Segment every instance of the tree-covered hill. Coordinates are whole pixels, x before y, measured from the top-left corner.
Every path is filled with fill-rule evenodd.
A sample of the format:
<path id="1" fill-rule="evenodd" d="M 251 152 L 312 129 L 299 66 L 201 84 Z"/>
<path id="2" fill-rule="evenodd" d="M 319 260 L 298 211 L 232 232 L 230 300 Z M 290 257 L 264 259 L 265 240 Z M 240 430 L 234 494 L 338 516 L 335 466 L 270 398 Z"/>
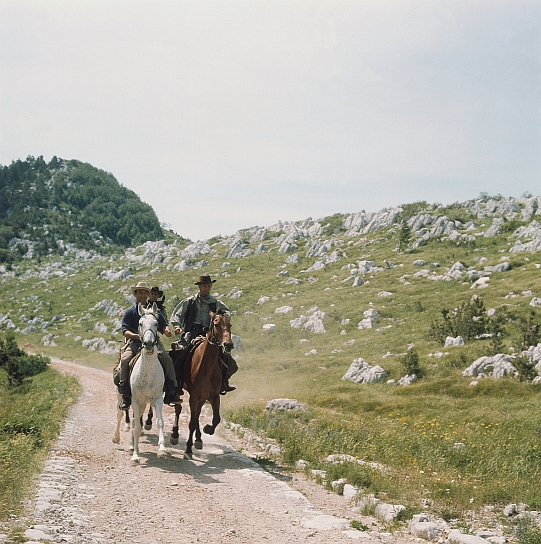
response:
<path id="1" fill-rule="evenodd" d="M 112 245 L 126 247 L 135 246 L 145 242 L 163 239 L 164 234 L 154 210 L 132 191 L 120 185 L 113 175 L 88 164 L 75 160 L 65 160 L 55 157 L 47 164 L 42 157 L 29 157 L 24 161 L 18 160 L 7 166 L 0 165 L 0 262 L 10 262 L 22 255 L 41 256 L 61 250 L 69 243 L 81 249 L 102 251 Z"/>

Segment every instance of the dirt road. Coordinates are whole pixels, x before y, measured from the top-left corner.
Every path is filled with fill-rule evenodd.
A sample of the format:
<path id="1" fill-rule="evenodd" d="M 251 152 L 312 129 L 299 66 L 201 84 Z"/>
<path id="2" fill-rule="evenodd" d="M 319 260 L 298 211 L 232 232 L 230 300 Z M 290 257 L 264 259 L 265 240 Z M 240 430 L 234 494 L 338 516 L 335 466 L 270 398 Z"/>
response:
<path id="1" fill-rule="evenodd" d="M 74 374 L 82 385 L 81 399 L 71 410 L 62 433 L 51 452 L 44 471 L 39 478 L 37 494 L 31 508 L 30 528 L 26 533 L 27 542 L 46 541 L 76 543 L 120 543 L 163 544 L 184 542 L 219 543 L 349 543 L 358 539 L 375 542 L 397 542 L 389 534 L 358 531 L 350 528 L 345 500 L 298 476 L 279 479 L 260 468 L 255 462 L 236 451 L 227 440 L 234 438 L 203 435 L 204 449 L 195 452 L 192 460 L 182 459 L 188 427 L 187 415 L 183 412 L 179 445 L 170 446 L 168 436 L 172 427 L 174 408 L 165 407 L 167 459 L 157 459 L 157 434 L 154 427 L 140 438 L 142 460 L 139 466 L 131 464 L 128 432 L 122 431 L 119 445 L 112 442 L 116 420 L 116 396 L 110 373 L 54 359 L 52 365 L 63 372 Z M 210 422 L 208 413 L 202 420 Z"/>

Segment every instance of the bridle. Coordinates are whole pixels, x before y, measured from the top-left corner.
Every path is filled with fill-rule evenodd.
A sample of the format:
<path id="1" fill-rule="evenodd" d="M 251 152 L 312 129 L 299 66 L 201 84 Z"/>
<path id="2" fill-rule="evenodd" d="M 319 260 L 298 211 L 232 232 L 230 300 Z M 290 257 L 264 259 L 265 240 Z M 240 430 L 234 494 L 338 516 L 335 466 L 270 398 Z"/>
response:
<path id="1" fill-rule="evenodd" d="M 150 332 L 153 337 L 152 346 L 157 346 L 159 339 L 158 337 L 157 326 L 158 321 L 156 316 L 152 312 L 143 314 L 139 320 L 138 332 L 141 339 L 142 343 L 146 345 L 143 337 L 146 332 Z M 142 325 L 143 319 L 148 316 L 152 316 L 156 323 L 156 329 L 150 328 L 152 327 L 147 328 L 143 333 L 142 329 Z"/>
<path id="2" fill-rule="evenodd" d="M 220 347 L 226 354 L 230 354 L 232 347 L 232 343 L 227 343 L 223 341 L 219 342 L 215 331 L 217 331 L 217 324 L 214 319 L 218 319 L 221 317 L 224 319 L 226 319 L 221 316 L 215 315 L 211 320 L 208 332 L 207 333 L 207 342 L 211 345 L 216 347 Z"/>

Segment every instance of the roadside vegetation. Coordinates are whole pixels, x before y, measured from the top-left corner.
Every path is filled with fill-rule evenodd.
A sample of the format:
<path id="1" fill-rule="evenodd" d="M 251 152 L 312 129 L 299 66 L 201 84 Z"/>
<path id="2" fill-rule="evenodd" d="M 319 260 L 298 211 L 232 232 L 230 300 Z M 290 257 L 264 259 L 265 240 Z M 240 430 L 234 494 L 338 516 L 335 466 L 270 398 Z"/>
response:
<path id="1" fill-rule="evenodd" d="M 52 442 L 58 435 L 68 407 L 75 401 L 78 395 L 78 383 L 72 378 L 64 376 L 48 367 L 48 359 L 38 355 L 31 355 L 18 348 L 13 336 L 9 334 L 0 336 L 0 521 L 19 514 L 23 505 L 22 501 L 31 490 L 34 477 L 41 471 L 43 461 Z"/>

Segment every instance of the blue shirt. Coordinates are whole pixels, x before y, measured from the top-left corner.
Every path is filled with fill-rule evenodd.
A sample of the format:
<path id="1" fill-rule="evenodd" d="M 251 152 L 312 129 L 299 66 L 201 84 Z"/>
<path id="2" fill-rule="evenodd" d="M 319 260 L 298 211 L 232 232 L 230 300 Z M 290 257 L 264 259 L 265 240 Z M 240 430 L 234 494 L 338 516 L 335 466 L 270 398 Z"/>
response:
<path id="1" fill-rule="evenodd" d="M 139 321 L 140 317 L 136 303 L 125 311 L 122 318 L 122 332 L 123 334 L 127 331 L 138 334 Z M 167 326 L 167 322 L 164 318 L 160 311 L 158 314 L 158 327 L 161 331 Z"/>

